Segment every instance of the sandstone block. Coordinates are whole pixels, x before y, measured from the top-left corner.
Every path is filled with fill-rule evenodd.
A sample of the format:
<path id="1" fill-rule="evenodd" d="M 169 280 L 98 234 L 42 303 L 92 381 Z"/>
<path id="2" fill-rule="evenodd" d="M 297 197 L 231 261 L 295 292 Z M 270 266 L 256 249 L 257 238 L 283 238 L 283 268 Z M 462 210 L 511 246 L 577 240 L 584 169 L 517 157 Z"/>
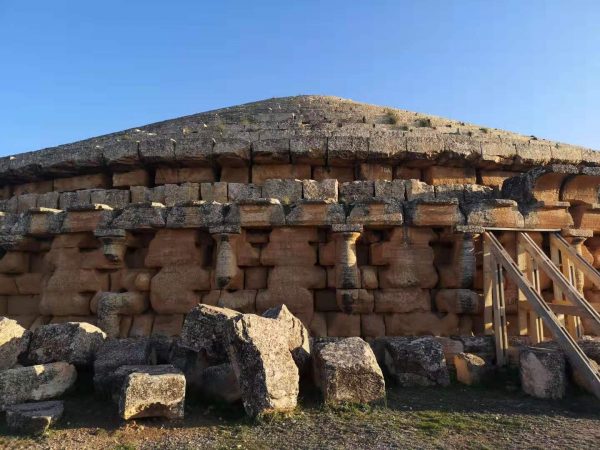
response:
<path id="1" fill-rule="evenodd" d="M 326 159 L 327 138 L 322 136 L 316 136 L 311 134 L 306 136 L 295 136 L 290 139 L 290 146 L 291 162 L 297 164 L 324 164 Z"/>
<path id="2" fill-rule="evenodd" d="M 75 191 L 87 189 L 106 189 L 110 187 L 110 178 L 104 174 L 92 174 L 88 175 L 82 175 L 73 177 L 54 179 L 54 191 L 62 192 L 71 191 Z"/>
<path id="3" fill-rule="evenodd" d="M 49 427 L 59 421 L 63 415 L 64 407 L 63 401 L 44 401 L 46 402 L 24 403 L 10 406 L 6 408 L 6 420 L 8 429 L 14 433 L 23 434 L 40 435 L 45 433 Z"/>
<path id="4" fill-rule="evenodd" d="M 459 382 L 467 385 L 473 385 L 480 384 L 483 380 L 488 370 L 485 360 L 476 355 L 468 353 L 460 353 L 454 356 L 454 365 L 456 369 L 457 379 Z"/>
<path id="5" fill-rule="evenodd" d="M 210 275 L 209 271 L 199 266 L 193 265 L 179 265 L 177 266 L 170 266 L 162 268 L 152 279 L 151 286 L 150 300 L 153 308 L 156 312 L 163 314 L 169 314 L 186 313 L 199 303 L 200 297 L 199 291 L 210 289 Z"/>
<path id="6" fill-rule="evenodd" d="M 343 313 L 330 312 L 332 313 L 325 313 L 325 317 L 327 326 L 327 336 L 334 337 L 355 337 L 361 335 L 361 315 L 353 314 L 351 315 Z"/>
<path id="7" fill-rule="evenodd" d="M 267 287 L 267 283 L 268 269 L 265 267 L 250 267 L 245 269 L 244 283 L 246 289 L 264 289 Z"/>
<path id="8" fill-rule="evenodd" d="M 175 206 L 179 204 L 199 200 L 200 196 L 200 185 L 197 183 L 185 183 L 181 185 L 169 184 L 165 184 L 165 205 L 168 207 Z"/>
<path id="9" fill-rule="evenodd" d="M 222 290 L 219 297 L 217 304 L 218 307 L 231 309 L 245 313 L 252 313 L 256 311 L 256 302 L 257 290 L 239 290 L 230 292 L 226 290 Z"/>
<path id="10" fill-rule="evenodd" d="M 0 317 L 0 371 L 13 368 L 18 362 L 19 356 L 27 352 L 28 347 L 31 336 L 31 332 L 20 326 L 17 322 L 6 317 Z"/>
<path id="11" fill-rule="evenodd" d="M 266 180 L 271 179 L 311 179 L 311 169 L 309 165 L 295 164 L 272 164 L 270 165 L 252 165 L 252 182 L 259 185 L 263 185 Z"/>
<path id="12" fill-rule="evenodd" d="M 434 187 L 417 179 L 409 179 L 404 182 L 406 199 L 409 201 L 418 200 L 433 200 L 435 195 L 434 191 Z"/>
<path id="13" fill-rule="evenodd" d="M 55 363 L 15 368 L 6 370 L 0 372 L 0 411 L 7 406 L 32 401 L 37 401 L 55 398 L 61 395 L 74 385 L 77 378 L 77 373 L 74 366 L 65 362 L 57 362 Z"/>
<path id="14" fill-rule="evenodd" d="M 386 335 L 384 318 L 382 314 L 362 314 L 361 317 L 361 335 L 365 338 L 373 338 L 382 337 Z"/>
<path id="15" fill-rule="evenodd" d="M 228 203 L 228 183 L 222 182 L 217 182 L 215 183 L 202 183 L 200 186 L 200 195 L 201 199 L 208 202 Z"/>
<path id="16" fill-rule="evenodd" d="M 204 352 L 208 358 L 216 362 L 223 362 L 227 359 L 225 347 L 225 338 L 224 327 L 227 321 L 241 314 L 236 311 L 219 307 L 200 304 L 191 310 L 186 316 L 181 334 L 181 344 L 183 347 L 196 352 Z"/>
<path id="17" fill-rule="evenodd" d="M 42 364 L 59 361 L 63 361 L 80 366 L 87 366 L 93 363 L 96 353 L 106 338 L 105 333 L 97 327 L 88 323 L 74 322 L 69 322 L 61 324 L 50 324 L 41 326 L 34 331 L 31 339 L 28 356 L 29 360 L 37 364 Z"/>
<path id="18" fill-rule="evenodd" d="M 227 339 L 227 351 L 240 385 L 244 407 L 248 415 L 253 417 L 277 411 L 288 411 L 296 408 L 299 389 L 299 372 L 289 349 L 289 337 L 280 332 L 280 327 L 272 327 L 272 320 L 250 315 L 241 315 L 227 322 L 225 328 Z"/>
<path id="19" fill-rule="evenodd" d="M 150 177 L 148 172 L 144 169 L 138 169 L 133 171 L 118 173 L 113 173 L 112 178 L 112 186 L 115 187 L 128 188 L 132 186 L 148 186 L 150 183 Z"/>
<path id="20" fill-rule="evenodd" d="M 405 200 L 405 184 L 403 180 L 395 180 L 391 181 L 387 180 L 375 180 L 374 185 L 374 191 L 375 197 L 388 200 L 397 200 L 401 201 Z"/>
<path id="21" fill-rule="evenodd" d="M 425 182 L 431 185 L 456 184 L 476 184 L 476 176 L 475 169 L 471 168 L 459 167 L 431 166 L 424 169 L 423 174 Z"/>
<path id="22" fill-rule="evenodd" d="M 313 178 L 317 181 L 323 181 L 327 179 L 336 179 L 340 183 L 351 182 L 355 180 L 355 175 L 353 167 L 340 167 L 318 166 L 314 168 Z"/>
<path id="23" fill-rule="evenodd" d="M 392 166 L 388 164 L 370 163 L 361 163 L 359 166 L 359 178 L 362 180 L 388 180 L 388 181 L 392 180 Z"/>
<path id="24" fill-rule="evenodd" d="M 420 311 L 425 312 L 431 310 L 431 302 L 428 290 L 417 288 L 405 288 L 403 289 L 383 289 L 374 291 L 375 301 L 375 312 L 386 313 L 406 313 Z"/>
<path id="25" fill-rule="evenodd" d="M 482 311 L 480 296 L 477 292 L 466 289 L 440 289 L 435 296 L 435 303 L 438 311 L 462 314 L 476 314 Z"/>
<path id="26" fill-rule="evenodd" d="M 290 162 L 290 139 L 260 139 L 262 140 L 255 141 L 252 146 L 252 162 L 258 164 L 272 164 L 277 163 L 284 164 Z"/>
<path id="27" fill-rule="evenodd" d="M 526 393 L 532 396 L 540 398 L 558 399 L 564 397 L 567 383 L 566 372 L 566 363 L 564 355 L 560 350 L 552 349 L 529 347 L 522 347 L 519 357 L 519 369 L 522 389 Z"/>
<path id="28" fill-rule="evenodd" d="M 358 337 L 352 337 L 316 345 L 314 360 L 315 383 L 321 390 L 326 404 L 333 405 L 348 403 L 368 404 L 380 402 L 385 399 L 385 383 L 383 375 L 371 348 L 365 341 Z"/>
<path id="29" fill-rule="evenodd" d="M 339 310 L 347 314 L 367 314 L 373 312 L 374 306 L 374 298 L 373 294 L 365 289 L 337 289 L 336 294 L 336 302 Z"/>
<path id="30" fill-rule="evenodd" d="M 386 335 L 393 336 L 426 335 L 431 334 L 437 336 L 448 336 L 458 334 L 459 318 L 456 314 L 448 314 L 441 316 L 431 312 L 411 312 L 413 313 L 387 314 L 384 316 L 386 327 Z"/>
<path id="31" fill-rule="evenodd" d="M 401 386 L 432 386 L 437 385 L 446 386 L 450 384 L 449 375 L 443 350 L 441 344 L 432 337 L 424 337 L 415 338 L 409 337 L 380 338 L 384 343 L 384 352 L 385 365 L 388 371 Z"/>
<path id="32" fill-rule="evenodd" d="M 124 380 L 119 401 L 119 415 L 126 420 L 147 417 L 164 417 L 170 419 L 182 419 L 184 415 L 184 408 L 186 381 L 183 373 L 171 366 L 151 366 L 129 374 Z"/>
<path id="33" fill-rule="evenodd" d="M 420 180 L 421 178 L 421 170 L 418 168 L 413 168 L 402 166 L 398 166 L 394 168 L 393 179 L 409 180 L 411 179 Z"/>
<path id="34" fill-rule="evenodd" d="M 250 167 L 230 167 L 226 166 L 221 168 L 221 174 L 220 181 L 230 183 L 239 183 L 244 184 L 249 183 L 250 179 Z"/>

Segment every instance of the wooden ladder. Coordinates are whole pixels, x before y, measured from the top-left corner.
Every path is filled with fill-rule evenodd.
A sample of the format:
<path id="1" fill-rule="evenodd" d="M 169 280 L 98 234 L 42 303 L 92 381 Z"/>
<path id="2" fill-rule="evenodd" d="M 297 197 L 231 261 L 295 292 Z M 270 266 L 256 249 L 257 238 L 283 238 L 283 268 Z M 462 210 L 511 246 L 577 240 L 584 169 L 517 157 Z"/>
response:
<path id="1" fill-rule="evenodd" d="M 600 315 L 585 299 L 574 285 L 575 274 L 568 280 L 557 266 L 530 237 L 527 233 L 518 232 L 518 245 L 519 265 L 515 262 L 492 233 L 485 231 L 484 236 L 484 286 L 485 308 L 484 317 L 487 333 L 495 335 L 497 365 L 504 365 L 507 360 L 508 340 L 504 294 L 504 271 L 517 286 L 520 292 L 519 310 L 526 305 L 525 310 L 530 312 L 528 326 L 530 336 L 534 342 L 543 340 L 542 322 L 546 325 L 572 365 L 585 380 L 596 397 L 600 399 L 600 375 L 578 344 L 576 340 L 579 336 L 573 326 L 568 330 L 560 321 L 556 313 L 588 318 L 595 328 L 600 331 Z M 591 266 L 557 233 L 551 236 L 552 243 L 561 254 L 564 267 L 574 267 L 600 284 L 600 274 Z M 539 280 L 540 268 L 554 282 L 555 294 L 559 292 L 567 301 L 558 300 L 549 304 L 542 298 Z M 523 262 L 528 259 L 527 275 L 523 272 L 524 268 Z"/>

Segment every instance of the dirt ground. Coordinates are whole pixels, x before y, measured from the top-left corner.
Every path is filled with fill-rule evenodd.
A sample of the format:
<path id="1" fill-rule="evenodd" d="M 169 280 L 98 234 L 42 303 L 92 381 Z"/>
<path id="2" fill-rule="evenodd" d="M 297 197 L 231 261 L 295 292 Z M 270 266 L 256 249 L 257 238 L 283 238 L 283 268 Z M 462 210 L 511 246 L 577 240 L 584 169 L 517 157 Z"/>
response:
<path id="1" fill-rule="evenodd" d="M 448 388 L 431 388 L 409 389 L 389 385 L 387 405 L 369 408 L 349 407 L 333 409 L 322 406 L 318 394 L 310 390 L 302 396 L 299 408 L 292 414 L 273 417 L 257 422 L 246 419 L 241 405 L 227 406 L 211 406 L 197 399 L 189 398 L 186 407 L 186 418 L 182 421 L 147 419 L 124 423 L 118 419 L 116 406 L 108 401 L 99 400 L 87 389 L 65 397 L 65 417 L 43 437 L 35 438 L 8 435 L 2 418 L 0 428 L 0 448 L 81 449 L 250 449 L 371 449 L 490 448 L 589 449 L 600 448 L 600 402 L 591 396 L 578 391 L 570 393 L 565 401 L 542 401 L 525 396 L 512 384 L 476 388 L 454 385 Z"/>

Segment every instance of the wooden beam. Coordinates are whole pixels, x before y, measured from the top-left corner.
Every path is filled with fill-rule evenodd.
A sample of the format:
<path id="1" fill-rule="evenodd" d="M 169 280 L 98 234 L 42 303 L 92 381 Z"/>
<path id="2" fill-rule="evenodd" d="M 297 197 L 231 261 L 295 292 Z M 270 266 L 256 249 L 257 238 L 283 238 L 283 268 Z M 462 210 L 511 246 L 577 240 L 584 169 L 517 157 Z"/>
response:
<path id="1" fill-rule="evenodd" d="M 489 248 L 491 253 L 499 264 L 500 263 L 507 274 L 517 285 L 519 289 L 523 290 L 528 301 L 536 312 L 543 320 L 566 355 L 572 365 L 585 380 L 592 391 L 600 400 L 600 374 L 593 365 L 574 339 L 559 322 L 556 316 L 541 296 L 519 270 L 518 266 L 503 248 L 495 237 L 490 233 L 485 232 L 483 237 L 489 241 Z"/>
<path id="2" fill-rule="evenodd" d="M 496 364 L 499 366 L 504 366 L 507 360 L 508 340 L 505 302 L 504 291 L 504 277 L 502 267 L 492 256 L 492 276 L 493 318 L 496 351 Z"/>
<path id="3" fill-rule="evenodd" d="M 600 273 L 580 255 L 572 247 L 564 238 L 557 233 L 553 233 L 550 237 L 551 242 L 564 254 L 565 254 L 575 267 L 577 269 L 583 272 L 584 276 L 590 280 L 594 286 L 600 289 Z"/>
<path id="4" fill-rule="evenodd" d="M 526 251 L 533 259 L 537 265 L 541 267 L 550 278 L 560 289 L 564 297 L 580 308 L 580 315 L 590 319 L 592 326 L 597 334 L 600 334 L 600 314 L 594 309 L 590 305 L 582 296 L 575 286 L 571 284 L 539 247 L 535 243 L 527 233 L 520 233 L 518 237 Z"/>

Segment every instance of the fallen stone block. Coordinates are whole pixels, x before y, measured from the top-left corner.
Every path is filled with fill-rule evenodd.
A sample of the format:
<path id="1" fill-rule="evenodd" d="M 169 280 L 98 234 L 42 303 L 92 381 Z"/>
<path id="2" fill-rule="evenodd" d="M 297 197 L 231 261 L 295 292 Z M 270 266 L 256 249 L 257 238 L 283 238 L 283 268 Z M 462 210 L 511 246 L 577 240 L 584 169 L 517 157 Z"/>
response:
<path id="1" fill-rule="evenodd" d="M 225 308 L 200 304 L 190 311 L 185 320 L 181 334 L 181 346 L 190 350 L 197 352 L 204 352 L 209 359 L 216 363 L 227 361 L 227 355 L 225 347 L 225 340 L 224 325 L 232 318 L 239 316 L 239 312 Z"/>
<path id="2" fill-rule="evenodd" d="M 232 365 L 228 363 L 224 363 L 219 365 L 208 367 L 202 373 L 200 385 L 200 391 L 203 396 L 208 399 L 217 402 L 234 403 L 241 400 L 242 396 L 238 380 Z"/>
<path id="3" fill-rule="evenodd" d="M 99 328 L 88 323 L 80 322 L 69 322 L 65 323 L 44 325 L 34 330 L 29 349 L 28 359 L 35 364 L 42 364 L 59 361 L 65 361 L 76 365 L 85 366 L 92 364 L 96 353 L 106 338 L 106 334 Z"/>
<path id="4" fill-rule="evenodd" d="M 352 337 L 316 345 L 313 365 L 314 369 L 315 383 L 321 390 L 326 404 L 358 403 L 367 404 L 379 402 L 385 399 L 385 383 L 382 371 L 369 344 L 359 337 Z"/>
<path id="5" fill-rule="evenodd" d="M 152 347 L 150 339 L 142 337 L 143 338 L 112 339 L 107 339 L 97 351 L 94 363 L 94 387 L 96 392 L 103 394 L 108 394 L 112 392 L 112 387 L 115 381 L 114 372 L 117 368 L 126 365 L 151 365 L 156 363 L 156 353 Z"/>
<path id="6" fill-rule="evenodd" d="M 64 410 L 64 405 L 63 401 L 44 401 L 46 402 L 25 403 L 10 406 L 6 408 L 6 421 L 8 429 L 13 433 L 24 434 L 39 435 L 45 433 L 49 427 L 59 421 L 63 414 Z"/>
<path id="7" fill-rule="evenodd" d="M 6 317 L 0 317 L 0 371 L 12 368 L 17 364 L 20 355 L 27 352 L 28 346 L 31 336 L 31 332 L 20 326 L 17 322 Z"/>
<path id="8" fill-rule="evenodd" d="M 32 401 L 46 400 L 58 397 L 74 385 L 77 378 L 77 372 L 74 365 L 63 362 L 57 362 L 55 363 L 16 368 L 10 369 L 0 372 L 0 410 L 7 406 Z"/>
<path id="9" fill-rule="evenodd" d="M 456 369 L 457 379 L 459 382 L 467 385 L 473 385 L 480 384 L 488 372 L 489 368 L 484 359 L 476 355 L 468 353 L 460 353 L 454 356 L 454 365 Z"/>
<path id="10" fill-rule="evenodd" d="M 288 411 L 296 408 L 299 389 L 299 372 L 289 349 L 289 338 L 282 332 L 280 327 L 273 327 L 272 319 L 251 315 L 240 315 L 226 322 L 225 331 L 227 338 L 227 351 L 240 385 L 244 407 L 249 416 L 254 417 L 278 411 Z"/>
<path id="11" fill-rule="evenodd" d="M 170 419 L 182 419 L 184 415 L 184 408 L 186 381 L 182 372 L 172 366 L 163 365 L 157 366 L 138 367 L 138 369 L 125 377 L 121 390 L 119 402 L 119 413 L 121 418 L 125 420 L 147 417 L 164 417 Z"/>
<path id="12" fill-rule="evenodd" d="M 446 386 L 450 385 L 449 374 L 442 346 L 434 337 L 427 336 L 423 337 L 399 337 L 381 338 L 384 343 L 384 355 L 385 367 L 398 384 L 405 387 L 414 386 L 432 386 L 437 385 Z"/>
<path id="13" fill-rule="evenodd" d="M 264 312 L 263 317 L 276 320 L 281 327 L 283 332 L 288 336 L 289 349 L 301 374 L 307 369 L 310 362 L 310 349 L 309 332 L 300 320 L 291 313 L 285 305 L 280 305 Z"/>
<path id="14" fill-rule="evenodd" d="M 567 381 L 566 372 L 566 363 L 564 355 L 561 350 L 555 349 L 528 347 L 522 347 L 519 357 L 519 365 L 521 384 L 523 391 L 528 394 L 537 398 L 556 399 L 562 398 L 565 394 Z"/>

